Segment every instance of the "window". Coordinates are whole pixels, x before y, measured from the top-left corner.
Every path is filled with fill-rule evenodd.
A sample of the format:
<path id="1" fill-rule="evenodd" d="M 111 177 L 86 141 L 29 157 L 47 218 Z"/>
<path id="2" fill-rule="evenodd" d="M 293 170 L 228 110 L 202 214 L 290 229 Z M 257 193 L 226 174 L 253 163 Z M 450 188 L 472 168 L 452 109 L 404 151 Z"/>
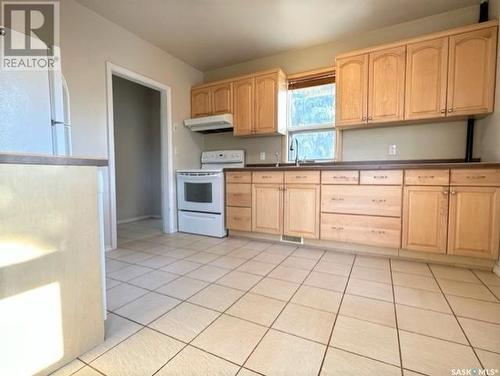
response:
<path id="1" fill-rule="evenodd" d="M 324 70 L 318 74 L 289 79 L 288 90 L 288 122 L 287 126 L 288 136 L 288 161 L 294 161 L 298 143 L 298 160 L 333 160 L 335 155 L 336 133 L 334 128 L 335 118 L 335 92 L 334 71 L 330 70 Z"/>

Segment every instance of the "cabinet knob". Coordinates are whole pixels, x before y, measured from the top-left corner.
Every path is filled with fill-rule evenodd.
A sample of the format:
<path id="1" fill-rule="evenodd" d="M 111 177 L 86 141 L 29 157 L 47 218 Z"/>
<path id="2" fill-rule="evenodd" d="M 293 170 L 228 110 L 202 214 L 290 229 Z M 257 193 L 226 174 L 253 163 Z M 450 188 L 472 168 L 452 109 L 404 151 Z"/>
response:
<path id="1" fill-rule="evenodd" d="M 370 116 L 369 115 L 368 120 L 372 120 L 372 116 Z"/>
<path id="2" fill-rule="evenodd" d="M 441 113 L 445 113 L 446 111 L 446 109 L 441 109 L 440 111 Z"/>
<path id="3" fill-rule="evenodd" d="M 449 108 L 448 111 L 450 113 L 454 110 L 451 108 Z"/>
<path id="4" fill-rule="evenodd" d="M 362 119 L 362 121 L 366 121 L 367 120 L 366 116 L 363 116 Z"/>
<path id="5" fill-rule="evenodd" d="M 448 195 L 449 191 L 447 190 L 443 190 L 442 193 L 444 195 Z"/>
<path id="6" fill-rule="evenodd" d="M 452 190 L 450 193 L 452 194 L 450 195 L 455 195 L 456 193 L 457 192 Z"/>

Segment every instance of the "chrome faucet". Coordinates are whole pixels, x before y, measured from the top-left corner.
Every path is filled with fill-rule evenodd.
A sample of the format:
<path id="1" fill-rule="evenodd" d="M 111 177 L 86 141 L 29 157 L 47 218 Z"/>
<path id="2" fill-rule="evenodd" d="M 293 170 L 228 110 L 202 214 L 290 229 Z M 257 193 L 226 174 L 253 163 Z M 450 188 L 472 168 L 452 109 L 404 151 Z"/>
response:
<path id="1" fill-rule="evenodd" d="M 279 152 L 275 152 L 276 163 L 276 167 L 279 167 L 280 161 L 280 156 Z"/>
<path id="2" fill-rule="evenodd" d="M 300 165 L 299 159 L 298 154 L 299 156 L 299 151 L 298 140 L 297 138 L 293 138 L 291 143 L 290 148 L 289 150 L 293 152 L 294 150 L 295 152 L 295 165 L 298 166 Z M 294 147 L 294 141 L 295 143 L 295 150 Z"/>

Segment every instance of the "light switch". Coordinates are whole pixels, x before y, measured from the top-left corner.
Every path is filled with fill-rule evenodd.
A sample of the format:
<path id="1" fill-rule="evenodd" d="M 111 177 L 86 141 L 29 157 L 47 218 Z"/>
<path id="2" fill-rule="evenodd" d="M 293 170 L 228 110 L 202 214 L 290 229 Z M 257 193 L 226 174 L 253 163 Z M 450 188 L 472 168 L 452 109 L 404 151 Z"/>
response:
<path id="1" fill-rule="evenodd" d="M 390 144 L 388 150 L 388 155 L 393 156 L 395 156 L 397 153 L 397 145 L 395 144 Z"/>
<path id="2" fill-rule="evenodd" d="M 266 158 L 266 153 L 264 152 L 260 152 L 260 160 L 264 161 Z"/>

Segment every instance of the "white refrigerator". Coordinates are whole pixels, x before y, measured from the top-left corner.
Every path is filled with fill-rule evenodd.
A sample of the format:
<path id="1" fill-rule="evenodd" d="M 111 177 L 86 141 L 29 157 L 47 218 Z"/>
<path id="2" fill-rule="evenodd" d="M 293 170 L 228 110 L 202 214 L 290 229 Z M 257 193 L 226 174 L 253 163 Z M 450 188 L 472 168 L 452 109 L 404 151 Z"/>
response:
<path id="1" fill-rule="evenodd" d="M 68 156 L 72 154 L 71 149 L 71 130 L 68 86 L 60 71 L 0 71 L 0 153 L 21 153 Z"/>

